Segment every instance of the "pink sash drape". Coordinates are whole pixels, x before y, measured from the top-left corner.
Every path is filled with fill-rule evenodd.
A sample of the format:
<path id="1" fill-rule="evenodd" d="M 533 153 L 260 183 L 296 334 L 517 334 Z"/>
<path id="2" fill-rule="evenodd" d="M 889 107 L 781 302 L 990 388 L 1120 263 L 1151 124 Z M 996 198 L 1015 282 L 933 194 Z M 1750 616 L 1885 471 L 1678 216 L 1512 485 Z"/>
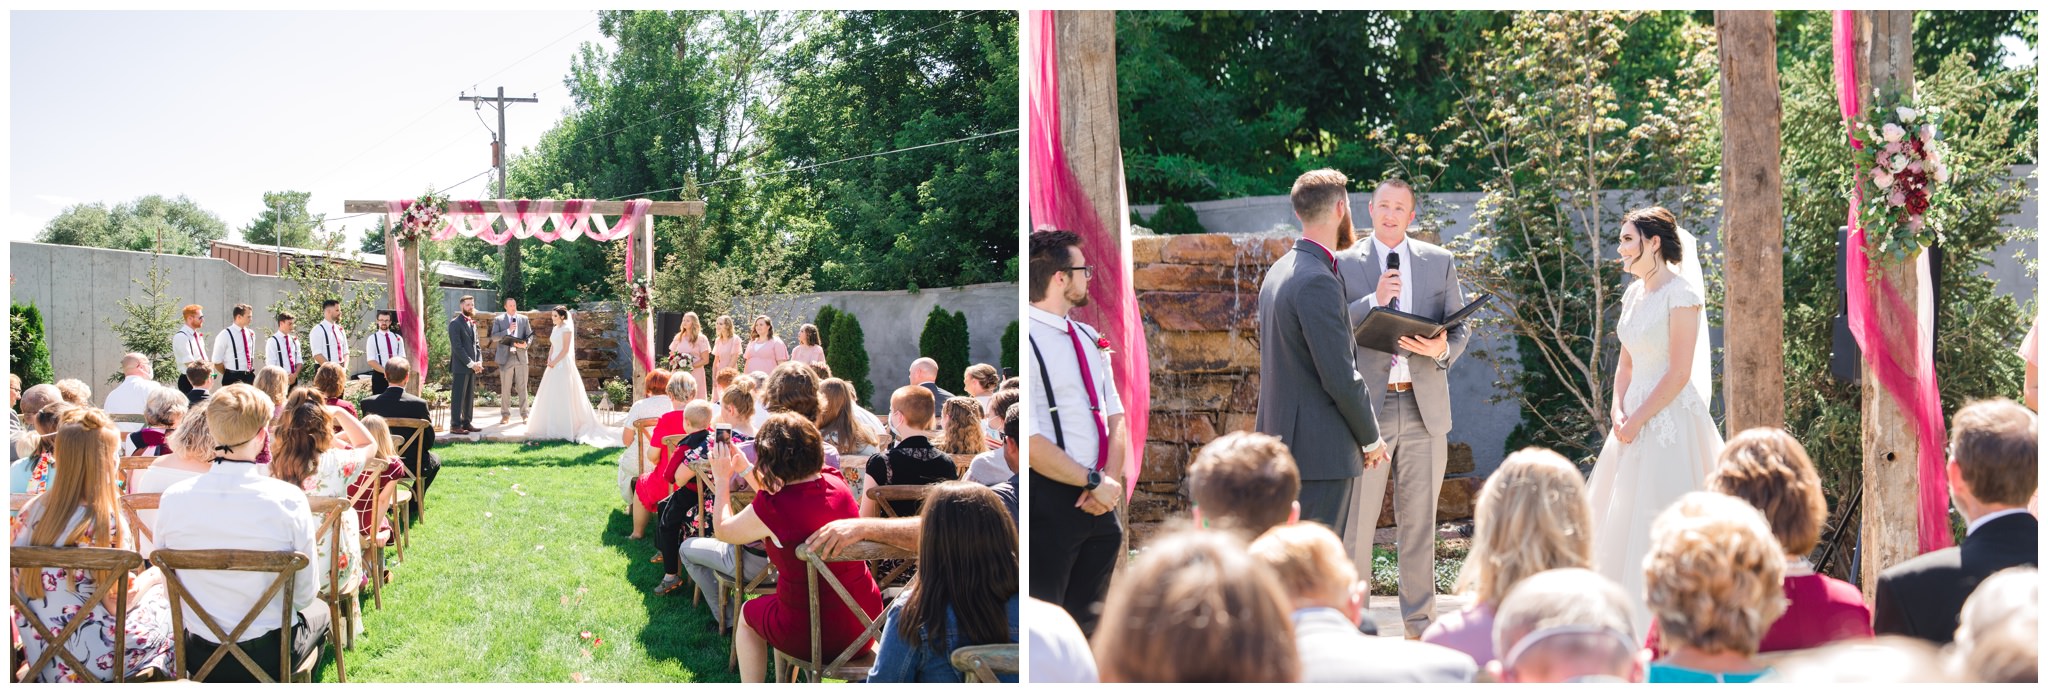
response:
<path id="1" fill-rule="evenodd" d="M 1150 404 L 1149 355 L 1131 281 L 1130 256 L 1122 216 L 1112 226 L 1099 219 L 1068 163 L 1061 134 L 1057 38 L 1053 11 L 1032 11 L 1029 18 L 1036 30 L 1036 61 L 1029 74 L 1034 83 L 1029 112 L 1029 207 L 1034 228 L 1052 227 L 1076 232 L 1082 239 L 1081 249 L 1095 268 L 1090 285 L 1091 303 L 1074 311 L 1074 318 L 1097 327 L 1112 343 L 1111 367 L 1124 409 L 1128 446 L 1124 475 L 1127 498 L 1135 490 L 1142 465 Z"/>
<path id="2" fill-rule="evenodd" d="M 1895 400 L 1915 428 L 1918 445 L 1919 497 L 1918 508 L 1919 550 L 1923 553 L 1952 545 L 1948 514 L 1949 503 L 1945 465 L 1945 426 L 1933 358 L 1932 325 L 1920 322 L 1916 315 L 1932 315 L 1933 297 L 1925 252 L 1917 255 L 1912 270 L 1918 275 L 1916 305 L 1908 305 L 1892 280 L 1881 273 L 1873 274 L 1867 236 L 1860 220 L 1861 184 L 1851 190 L 1847 244 L 1847 305 L 1850 330 L 1883 390 Z M 1841 112 L 1849 127 L 1850 146 L 1860 150 L 1864 145 L 1853 126 L 1862 115 L 1854 49 L 1854 12 L 1837 10 L 1834 15 L 1834 62 Z M 1855 172 L 1857 182 L 1863 178 L 1860 167 Z M 1884 311 L 1876 309 L 1879 299 L 1884 302 Z"/>

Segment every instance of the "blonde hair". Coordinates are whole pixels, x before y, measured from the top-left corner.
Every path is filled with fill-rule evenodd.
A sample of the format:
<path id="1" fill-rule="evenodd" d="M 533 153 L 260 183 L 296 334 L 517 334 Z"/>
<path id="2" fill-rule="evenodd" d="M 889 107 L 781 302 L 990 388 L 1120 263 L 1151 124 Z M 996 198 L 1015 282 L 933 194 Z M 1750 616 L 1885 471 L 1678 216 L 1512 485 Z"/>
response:
<path id="1" fill-rule="evenodd" d="M 166 443 L 174 454 L 191 459 L 209 460 L 217 443 L 211 436 L 207 412 L 211 398 L 192 405 L 168 437 Z"/>
<path id="2" fill-rule="evenodd" d="M 1358 575 L 1338 536 L 1328 528 L 1316 523 L 1299 523 L 1273 527 L 1253 541 L 1248 550 L 1252 557 L 1272 570 L 1283 590 L 1299 604 L 1306 599 L 1320 606 L 1341 607 L 1347 602 Z"/>
<path id="3" fill-rule="evenodd" d="M 685 313 L 680 322 L 678 334 L 682 336 L 694 346 L 695 339 L 702 336 L 702 329 L 701 320 L 696 312 L 692 311 Z"/>
<path id="4" fill-rule="evenodd" d="M 2017 566 L 2000 570 L 1979 583 L 1962 607 L 1954 642 L 1956 663 L 1969 675 L 1983 682 L 2035 682 L 2038 676 L 2038 608 L 2039 574 L 2034 566 Z"/>
<path id="5" fill-rule="evenodd" d="M 1782 588 L 1785 554 L 1761 512 L 1740 499 L 1712 492 L 1690 492 L 1660 514 L 1651 527 L 1651 548 L 1643 563 L 1646 602 L 1661 631 L 1667 650 L 1686 645 L 1711 653 L 1730 652 L 1746 656 L 1754 655 L 1766 630 L 1787 608 Z"/>
<path id="6" fill-rule="evenodd" d="M 282 401 L 289 388 L 290 374 L 280 367 L 276 366 L 266 366 L 257 371 L 254 381 L 255 387 L 277 401 Z"/>
<path id="7" fill-rule="evenodd" d="M 386 419 L 379 415 L 372 414 L 361 418 L 360 422 L 368 433 L 377 457 L 389 459 L 398 457 L 399 453 L 391 438 L 391 433 Z"/>
<path id="8" fill-rule="evenodd" d="M 150 383 L 145 397 L 144 416 L 146 425 L 153 427 L 169 427 L 174 425 L 174 419 L 182 419 L 190 409 L 189 398 L 174 388 Z"/>
<path id="9" fill-rule="evenodd" d="M 826 378 L 819 385 L 820 408 L 818 423 L 823 438 L 838 449 L 849 453 L 880 444 L 874 435 L 854 418 L 856 392 L 852 385 L 840 378 Z"/>
<path id="10" fill-rule="evenodd" d="M 1458 591 L 1472 594 L 1477 603 L 1497 605 L 1518 581 L 1547 570 L 1562 568 L 1589 568 L 1592 564 L 1592 523 L 1589 496 L 1578 470 L 1559 454 L 1544 448 L 1529 447 L 1509 455 L 1483 486 L 1476 502 L 1473 538 L 1469 554 L 1457 581 Z"/>
<path id="11" fill-rule="evenodd" d="M 1760 510 L 1768 521 L 1774 535 L 1789 555 L 1806 555 L 1817 546 L 1828 512 L 1820 480 L 1803 446 L 1783 429 L 1761 427 L 1742 431 L 1727 441 L 1706 481 L 1707 490 L 1739 498 Z"/>
<path id="12" fill-rule="evenodd" d="M 81 406 L 90 406 L 91 390 L 83 381 L 75 378 L 68 378 L 57 381 L 54 385 L 59 391 L 64 401 Z"/>
<path id="13" fill-rule="evenodd" d="M 697 385 L 695 376 L 687 371 L 680 371 L 671 375 L 665 389 L 668 396 L 679 401 L 688 402 L 695 398 L 697 393 Z"/>
<path id="14" fill-rule="evenodd" d="M 1245 553 L 1243 544 L 1230 534 L 1184 529 L 1152 543 L 1112 584 L 1092 643 L 1102 682 L 1297 682 L 1301 675 L 1289 600 L 1271 570 Z"/>
<path id="15" fill-rule="evenodd" d="M 107 414 L 95 409 L 76 408 L 63 413 L 53 441 L 55 475 L 48 489 L 37 499 L 33 527 L 29 534 L 29 546 L 57 546 L 61 545 L 118 548 L 125 541 L 116 506 L 115 474 L 121 435 Z M 16 584 L 24 596 L 32 599 L 44 596 L 42 579 L 17 579 Z M 71 527 L 70 517 L 83 512 L 82 524 L 75 530 Z M 94 579 L 104 586 L 111 574 L 95 571 Z M 75 576 L 66 572 L 67 587 L 75 587 Z"/>
<path id="16" fill-rule="evenodd" d="M 238 447 L 254 440 L 269 423 L 275 406 L 268 396 L 250 385 L 237 383 L 222 389 L 208 398 L 206 413 L 208 427 L 217 444 Z"/>
<path id="17" fill-rule="evenodd" d="M 979 401 L 971 397 L 955 396 L 944 403 L 944 429 L 942 437 L 937 446 L 943 452 L 950 454 L 981 454 L 987 450 L 986 439 L 981 429 L 984 416 Z"/>
<path id="18" fill-rule="evenodd" d="M 716 414 L 716 407 L 706 400 L 691 400 L 683 408 L 686 425 L 692 429 L 701 430 L 709 426 Z"/>
<path id="19" fill-rule="evenodd" d="M 736 331 L 734 321 L 730 315 L 720 315 L 715 321 L 714 326 L 714 330 L 724 332 L 724 336 L 736 336 Z"/>

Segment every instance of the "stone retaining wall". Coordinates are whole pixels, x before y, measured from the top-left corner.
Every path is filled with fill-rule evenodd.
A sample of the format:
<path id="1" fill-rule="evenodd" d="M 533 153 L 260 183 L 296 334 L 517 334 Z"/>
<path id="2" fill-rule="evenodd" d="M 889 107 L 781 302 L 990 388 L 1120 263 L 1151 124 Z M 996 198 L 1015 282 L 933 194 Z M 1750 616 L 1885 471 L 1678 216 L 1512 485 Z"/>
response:
<path id="1" fill-rule="evenodd" d="M 1158 530 L 1168 520 L 1187 517 L 1189 504 L 1183 483 L 1187 467 L 1201 446 L 1228 431 L 1251 431 L 1259 400 L 1258 288 L 1267 266 L 1293 246 L 1293 236 L 1200 235 L 1139 237 L 1133 240 L 1134 287 L 1144 323 L 1151 362 L 1152 403 L 1143 463 L 1129 515 L 1134 544 Z M 1470 518 L 1478 483 L 1470 445 L 1455 442 L 1438 512 L 1439 522 Z M 1384 504 L 1379 526 L 1392 525 L 1392 502 Z"/>

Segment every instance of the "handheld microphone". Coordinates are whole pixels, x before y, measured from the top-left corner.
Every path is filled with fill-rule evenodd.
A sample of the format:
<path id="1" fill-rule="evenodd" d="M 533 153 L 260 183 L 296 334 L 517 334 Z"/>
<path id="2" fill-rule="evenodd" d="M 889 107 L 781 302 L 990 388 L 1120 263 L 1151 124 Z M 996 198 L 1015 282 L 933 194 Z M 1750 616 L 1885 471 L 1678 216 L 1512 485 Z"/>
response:
<path id="1" fill-rule="evenodd" d="M 1400 260 L 1401 256 L 1397 253 L 1390 252 L 1387 261 L 1387 265 L 1386 269 L 1389 271 L 1395 271 L 1399 270 L 1401 265 Z"/>

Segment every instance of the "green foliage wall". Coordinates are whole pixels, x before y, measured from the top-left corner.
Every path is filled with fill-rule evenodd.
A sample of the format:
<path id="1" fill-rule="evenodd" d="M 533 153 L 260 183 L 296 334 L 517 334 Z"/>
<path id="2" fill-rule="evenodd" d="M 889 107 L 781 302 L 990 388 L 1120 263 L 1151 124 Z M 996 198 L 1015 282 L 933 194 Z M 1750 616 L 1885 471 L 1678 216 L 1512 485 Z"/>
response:
<path id="1" fill-rule="evenodd" d="M 1186 204 L 1175 200 L 1171 200 L 1164 203 L 1146 223 L 1147 227 L 1160 234 L 1195 234 L 1204 233 L 1208 231 L 1201 223 L 1197 212 Z"/>

